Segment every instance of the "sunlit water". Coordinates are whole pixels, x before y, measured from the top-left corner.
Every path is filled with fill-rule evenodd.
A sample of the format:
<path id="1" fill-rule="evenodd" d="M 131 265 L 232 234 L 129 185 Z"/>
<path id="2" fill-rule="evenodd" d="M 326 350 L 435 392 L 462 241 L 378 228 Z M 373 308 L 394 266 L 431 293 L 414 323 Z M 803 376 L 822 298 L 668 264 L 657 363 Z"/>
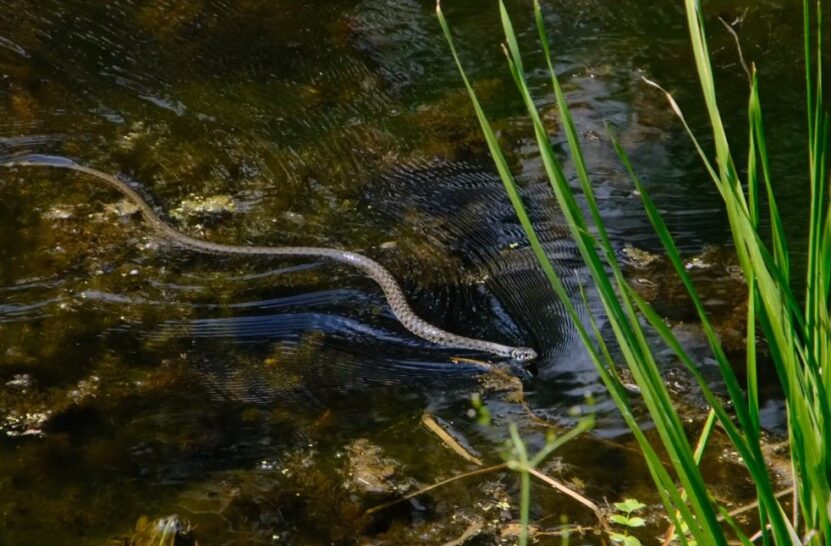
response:
<path id="1" fill-rule="evenodd" d="M 425 409 L 450 422 L 474 449 L 495 461 L 509 421 L 518 421 L 531 443 L 540 443 L 540 420 L 558 428 L 573 423 L 572 406 L 599 413 L 595 438 L 617 438 L 623 428 L 529 250 L 496 176 L 428 1 L 293 2 L 162 0 L 104 2 L 0 0 L 0 156 L 53 153 L 127 178 L 188 234 L 231 244 L 331 246 L 363 252 L 390 268 L 423 318 L 457 334 L 536 348 L 542 356 L 525 387 L 528 412 L 497 391 L 483 394 L 495 424 L 486 430 L 467 417 L 470 393 L 482 391 L 480 366 L 455 360 L 488 356 L 438 348 L 408 333 L 392 316 L 378 287 L 356 270 L 320 261 L 205 256 L 172 247 L 117 204 L 118 195 L 77 174 L 23 168 L 0 174 L 0 544 L 106 544 L 129 537 L 140 515 L 152 519 L 176 513 L 196 523 L 205 544 L 348 542 L 373 527 L 350 526 L 348 508 L 327 509 L 329 483 L 337 484 L 345 445 L 367 437 L 406 464 L 410 475 L 427 484 L 465 466 L 418 423 Z M 727 229 L 718 198 L 662 96 L 642 82 L 645 76 L 673 91 L 696 129 L 705 127 L 680 5 L 586 1 L 543 3 L 557 62 L 615 244 L 658 248 L 636 196 L 608 141 L 606 125 L 618 135 L 687 253 L 727 241 Z M 787 224 L 798 235 L 806 198 L 798 189 L 802 145 L 798 55 L 800 22 L 795 2 L 721 2 L 706 8 L 726 119 L 742 134 L 745 82 L 733 41 L 714 17 L 738 23 L 745 57 L 760 64 L 772 152 Z M 501 55 L 497 6 L 470 1 L 443 6 L 459 40 L 460 52 L 507 149 L 548 251 L 577 298 L 586 278 L 562 224 Z M 559 150 L 565 150 L 528 5 L 511 1 L 534 92 Z M 610 480 L 625 471 L 624 459 L 602 459 L 593 439 L 563 455 L 592 493 L 617 498 Z M 231 205 L 220 215 L 188 208 L 197 195 Z M 286 477 L 304 456 L 317 466 L 306 481 Z"/>

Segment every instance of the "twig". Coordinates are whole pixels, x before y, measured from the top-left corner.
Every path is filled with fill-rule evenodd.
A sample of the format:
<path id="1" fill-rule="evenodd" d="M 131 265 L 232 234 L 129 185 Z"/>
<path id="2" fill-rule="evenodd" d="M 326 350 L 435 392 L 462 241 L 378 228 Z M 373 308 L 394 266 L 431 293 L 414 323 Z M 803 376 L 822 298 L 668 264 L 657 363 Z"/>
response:
<path id="1" fill-rule="evenodd" d="M 458 480 L 501 470 L 508 466 L 504 463 L 480 469 L 455 476 L 405 495 L 392 501 L 376 506 L 367 510 L 364 514 L 370 515 L 415 497 L 419 496 L 432 490 Z"/>
<path id="2" fill-rule="evenodd" d="M 371 515 L 408 500 L 455 481 L 501 470 L 507 469 L 507 463 L 502 463 L 455 476 L 407 494 L 399 498 L 368 509 L 364 514 Z M 571 497 L 591 510 L 595 515 L 604 531 L 612 530 L 598 505 L 556 480 L 535 469 L 529 469 L 530 473 L 553 488 Z"/>
<path id="3" fill-rule="evenodd" d="M 479 521 L 475 521 L 471 523 L 461 536 L 454 540 L 445 543 L 441 546 L 462 546 L 467 540 L 467 539 L 472 537 L 482 529 L 482 523 Z"/>
<path id="4" fill-rule="evenodd" d="M 731 517 L 735 517 L 735 516 L 748 511 L 758 506 L 759 502 L 757 500 L 747 504 L 739 507 L 727 513 Z M 793 487 L 789 487 L 774 494 L 774 498 L 780 498 L 794 492 L 795 488 Z"/>
<path id="5" fill-rule="evenodd" d="M 752 82 L 752 77 L 744 58 L 740 41 L 739 36 L 730 24 L 720 17 L 718 18 L 725 27 L 732 35 L 736 43 L 739 59 L 741 65 L 747 77 L 749 82 Z"/>
<path id="6" fill-rule="evenodd" d="M 538 537 L 541 536 L 562 536 L 566 534 L 577 533 L 583 535 L 589 532 L 596 532 L 596 527 L 581 526 L 573 525 L 566 525 L 565 528 L 553 531 L 537 531 L 534 535 Z"/>
<path id="7" fill-rule="evenodd" d="M 571 497 L 588 508 L 593 511 L 605 531 L 609 531 L 610 527 L 606 519 L 598 505 L 560 482 L 546 475 L 534 468 L 530 468 L 529 471 L 531 474 L 555 489 Z"/>
<path id="8" fill-rule="evenodd" d="M 728 512 L 727 513 L 731 518 L 758 507 L 759 501 L 757 500 L 750 503 L 743 505 Z M 672 539 L 672 537 L 675 531 L 675 526 L 671 523 L 667 530 L 662 546 L 667 546 Z M 789 487 L 778 492 L 773 496 L 777 499 L 788 495 L 795 491 L 795 487 Z M 720 514 L 716 517 L 720 521 L 724 521 L 724 517 Z M 761 534 L 761 530 L 752 536 L 754 537 Z M 752 542 L 756 539 L 752 538 L 748 539 Z"/>
<path id="9" fill-rule="evenodd" d="M 426 426 L 429 430 L 439 437 L 451 450 L 466 460 L 479 466 L 483 466 L 483 462 L 467 450 L 446 431 L 444 430 L 430 414 L 424 413 L 421 420 L 422 424 Z"/>

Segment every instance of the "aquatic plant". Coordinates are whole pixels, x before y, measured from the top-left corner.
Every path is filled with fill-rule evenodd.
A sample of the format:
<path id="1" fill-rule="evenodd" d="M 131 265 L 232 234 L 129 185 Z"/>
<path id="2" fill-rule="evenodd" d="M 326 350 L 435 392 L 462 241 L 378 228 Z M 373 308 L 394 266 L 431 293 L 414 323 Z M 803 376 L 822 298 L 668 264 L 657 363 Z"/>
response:
<path id="1" fill-rule="evenodd" d="M 629 534 L 629 530 L 645 526 L 645 520 L 641 517 L 633 514 L 635 514 L 647 506 L 633 498 L 628 498 L 623 501 L 615 503 L 614 506 L 618 511 L 610 516 L 610 521 L 615 524 L 622 527 L 622 532 L 614 532 L 609 535 L 610 539 L 614 542 L 623 544 L 625 546 L 641 546 L 640 540 Z"/>
<path id="2" fill-rule="evenodd" d="M 808 122 L 810 214 L 808 220 L 808 251 L 804 295 L 797 294 L 798 280 L 792 277 L 791 256 L 773 190 L 756 69 L 748 69 L 750 81 L 748 108 L 749 138 L 745 176 L 737 168 L 719 108 L 700 4 L 695 0 L 685 0 L 686 17 L 697 71 L 706 106 L 715 150 L 715 163 L 685 121 L 682 111 L 667 92 L 666 99 L 683 125 L 724 203 L 735 247 L 748 291 L 746 373 L 744 389 L 726 356 L 667 227 L 620 145 L 611 139 L 640 196 L 647 215 L 695 307 L 719 369 L 728 400 L 719 399 L 660 315 L 627 283 L 600 213 L 576 130 L 555 72 L 539 2 L 534 0 L 535 21 L 571 156 L 586 208 L 584 213 L 553 149 L 525 79 L 525 71 L 511 20 L 501 0 L 499 6 L 505 38 L 504 48 L 510 71 L 533 125 L 537 145 L 553 191 L 602 302 L 606 327 L 613 333 L 617 348 L 609 347 L 601 333 L 599 317 L 592 316 L 585 325 L 541 245 L 502 150 L 457 55 L 448 25 L 437 4 L 438 19 L 473 105 L 491 155 L 533 251 L 554 290 L 562 302 L 605 385 L 640 447 L 660 498 L 681 544 L 726 546 L 733 539 L 749 545 L 751 540 L 713 496 L 697 465 L 711 428 L 708 424 L 696 448 L 691 442 L 662 379 L 654 347 L 648 342 L 644 320 L 673 352 L 693 377 L 712 410 L 712 416 L 731 441 L 756 486 L 760 526 L 757 535 L 767 544 L 823 544 L 831 539 L 831 451 L 824 439 L 831 430 L 831 380 L 828 296 L 831 283 L 831 218 L 826 191 L 829 118 L 823 107 L 821 0 L 813 10 L 808 0 L 803 0 L 804 42 Z M 793 513 L 789 516 L 774 490 L 761 447 L 756 339 L 764 336 L 785 397 L 795 490 Z M 645 435 L 632 410 L 632 401 L 618 374 L 614 355 L 619 354 L 637 384 L 661 442 L 664 457 Z M 764 200 L 772 233 L 767 242 L 759 229 Z"/>

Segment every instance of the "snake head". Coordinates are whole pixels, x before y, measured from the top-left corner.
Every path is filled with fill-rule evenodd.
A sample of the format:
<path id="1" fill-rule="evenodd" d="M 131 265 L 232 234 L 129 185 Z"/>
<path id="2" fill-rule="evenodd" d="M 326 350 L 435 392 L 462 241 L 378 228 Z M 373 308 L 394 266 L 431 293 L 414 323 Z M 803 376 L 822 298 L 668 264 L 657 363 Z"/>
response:
<path id="1" fill-rule="evenodd" d="M 527 362 L 532 361 L 538 358 L 537 352 L 533 349 L 525 347 L 519 347 L 512 350 L 510 354 L 511 358 L 518 362 Z"/>

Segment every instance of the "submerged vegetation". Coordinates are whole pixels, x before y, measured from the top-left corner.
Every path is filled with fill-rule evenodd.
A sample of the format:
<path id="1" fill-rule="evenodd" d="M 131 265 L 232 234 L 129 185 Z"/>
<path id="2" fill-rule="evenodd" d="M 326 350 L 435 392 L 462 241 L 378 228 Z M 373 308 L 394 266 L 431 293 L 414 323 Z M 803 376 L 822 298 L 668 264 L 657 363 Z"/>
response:
<path id="1" fill-rule="evenodd" d="M 831 280 L 831 218 L 828 207 L 826 154 L 830 119 L 823 106 L 822 1 L 813 10 L 808 0 L 803 2 L 808 156 L 807 190 L 811 193 L 805 278 L 799 279 L 775 198 L 756 69 L 747 69 L 750 81 L 748 107 L 749 138 L 744 168 L 738 167 L 719 108 L 700 4 L 695 0 L 685 0 L 686 16 L 698 75 L 712 132 L 715 161 L 687 124 L 672 95 L 665 95 L 683 125 L 722 198 L 747 291 L 745 378 L 740 378 L 728 359 L 664 220 L 620 145 L 611 137 L 623 166 L 630 175 L 650 221 L 696 309 L 722 378 L 727 400 L 716 394 L 695 362 L 657 312 L 626 280 L 600 211 L 575 127 L 555 70 L 539 2 L 534 3 L 535 21 L 582 197 L 578 198 L 554 149 L 530 91 L 515 31 L 503 2 L 499 1 L 508 66 L 531 119 L 539 152 L 554 193 L 603 304 L 604 316 L 593 316 L 585 323 L 543 248 L 499 142 L 456 53 L 453 38 L 439 6 L 439 20 L 474 107 L 494 162 L 530 244 L 554 291 L 562 301 L 607 388 L 641 449 L 679 544 L 724 545 L 737 540 L 746 545 L 760 538 L 766 544 L 824 544 L 831 539 L 831 450 L 825 440 L 831 431 L 831 335 L 829 331 L 829 284 Z M 755 486 L 758 503 L 758 528 L 752 531 L 738 525 L 713 494 L 698 465 L 715 422 L 729 438 Z M 785 397 L 794 494 L 785 501 L 776 492 L 761 445 L 758 338 L 764 338 Z M 674 404 L 658 365 L 657 349 L 650 341 L 650 328 L 695 378 L 712 411 L 699 438 L 692 439 Z M 636 384 L 661 441 L 660 449 L 650 441 L 633 409 L 635 403 L 617 368 L 621 359 Z M 764 218 L 771 225 L 769 238 L 762 228 Z"/>

